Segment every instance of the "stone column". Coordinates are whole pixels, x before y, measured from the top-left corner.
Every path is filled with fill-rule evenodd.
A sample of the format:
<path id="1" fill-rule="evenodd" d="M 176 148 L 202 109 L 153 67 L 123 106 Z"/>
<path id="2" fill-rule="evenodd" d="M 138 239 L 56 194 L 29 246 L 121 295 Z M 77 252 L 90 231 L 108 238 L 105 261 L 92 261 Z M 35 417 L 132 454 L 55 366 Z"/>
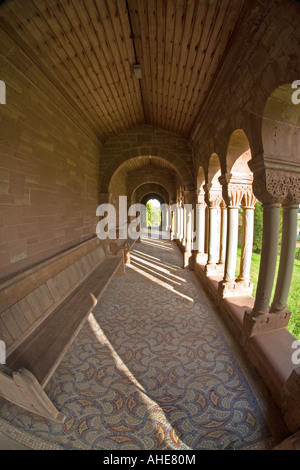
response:
<path id="1" fill-rule="evenodd" d="M 261 256 L 260 266 L 256 296 L 254 307 L 252 312 L 252 316 L 259 316 L 268 313 L 269 309 L 269 304 L 271 296 L 274 280 L 277 260 L 280 219 L 280 204 L 268 205 L 270 206 L 263 205 L 263 238 Z"/>
<path id="2" fill-rule="evenodd" d="M 226 253 L 227 231 L 227 209 L 224 199 L 221 204 L 221 225 L 220 242 L 220 246 L 219 265 L 225 265 Z"/>
<path id="3" fill-rule="evenodd" d="M 220 189 L 215 189 L 208 186 L 210 185 L 205 185 L 205 198 L 208 208 L 208 256 L 207 263 L 205 269 L 206 275 L 212 275 L 217 274 L 218 250 L 218 225 L 219 207 L 222 200 L 222 195 Z"/>
<path id="4" fill-rule="evenodd" d="M 259 275 L 255 303 L 252 311 L 245 311 L 243 326 L 243 336 L 244 340 L 248 337 L 276 329 L 286 327 L 289 321 L 290 313 L 285 307 L 291 278 L 293 259 L 292 253 L 295 249 L 295 234 L 291 233 L 296 230 L 295 221 L 295 210 L 300 200 L 300 179 L 297 174 L 281 170 L 265 168 L 259 159 L 255 167 L 253 188 L 256 196 L 263 204 L 263 240 Z M 270 309 L 269 305 L 274 282 L 278 251 L 278 245 L 280 218 L 280 208 L 282 204 L 285 208 L 284 212 L 283 237 L 281 251 L 281 265 L 273 304 Z"/>
<path id="5" fill-rule="evenodd" d="M 176 208 L 176 204 L 172 199 L 169 204 L 170 210 L 170 239 L 173 240 L 175 239 L 176 235 L 176 211 L 175 206 Z"/>
<path id="6" fill-rule="evenodd" d="M 199 193 L 198 198 L 198 202 L 196 208 L 196 241 L 195 245 L 196 255 L 196 262 L 200 262 L 200 263 L 204 261 L 205 253 L 205 238 L 206 234 L 205 230 L 206 226 L 205 221 L 205 208 L 204 193 Z"/>
<path id="7" fill-rule="evenodd" d="M 182 203 L 182 201 L 180 201 L 179 206 L 179 242 L 182 243 L 183 235 L 183 229 L 184 215 L 184 211 Z"/>
<path id="8" fill-rule="evenodd" d="M 254 221 L 254 214 L 256 198 L 251 191 L 243 197 L 243 225 L 242 240 L 241 253 L 240 272 L 237 281 L 239 285 L 239 291 L 241 287 L 246 294 L 252 295 L 253 288 L 253 284 L 250 280 L 250 274 L 252 253 L 253 243 Z"/>
<path id="9" fill-rule="evenodd" d="M 196 203 L 197 199 L 196 190 L 192 190 L 188 191 L 184 191 L 185 211 L 185 238 L 184 249 L 185 247 L 184 254 L 184 266 L 193 269 L 195 264 L 193 249 L 193 236 L 195 223 L 195 219 Z"/>
<path id="10" fill-rule="evenodd" d="M 295 254 L 297 230 L 298 205 L 295 206 L 283 207 L 282 224 L 282 236 L 280 260 L 279 268 L 275 292 L 270 312 L 277 313 L 286 312 L 287 299 L 289 293 L 293 270 Z"/>
<path id="11" fill-rule="evenodd" d="M 237 255 L 238 233 L 238 217 L 239 207 L 232 206 L 228 206 L 228 214 L 227 237 L 226 256 L 225 263 L 224 280 L 228 283 L 235 283 L 235 275 Z"/>
<path id="12" fill-rule="evenodd" d="M 237 258 L 238 236 L 239 209 L 243 194 L 243 186 L 230 174 L 225 174 L 220 177 L 219 180 L 221 182 L 223 191 L 222 191 L 224 199 L 227 205 L 227 234 L 226 253 L 224 274 L 224 278 L 219 284 L 219 297 L 222 298 L 235 295 L 240 295 L 236 290 L 236 264 Z"/>
<path id="13" fill-rule="evenodd" d="M 181 227 L 181 214 L 180 203 L 178 200 L 177 204 L 176 213 L 176 239 L 178 240 L 180 239 Z"/>
<path id="14" fill-rule="evenodd" d="M 183 247 L 185 246 L 186 232 L 186 210 L 183 201 L 182 206 L 182 230 L 181 243 Z"/>

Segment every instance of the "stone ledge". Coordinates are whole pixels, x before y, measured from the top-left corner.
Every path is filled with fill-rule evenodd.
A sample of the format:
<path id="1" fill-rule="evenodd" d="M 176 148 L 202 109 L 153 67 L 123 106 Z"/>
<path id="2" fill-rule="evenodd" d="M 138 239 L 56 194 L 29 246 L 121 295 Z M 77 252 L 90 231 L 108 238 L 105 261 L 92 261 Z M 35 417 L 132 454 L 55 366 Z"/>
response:
<path id="1" fill-rule="evenodd" d="M 242 337 L 242 332 L 245 310 L 253 308 L 255 300 L 251 295 L 242 295 L 240 296 L 235 296 L 223 298 L 220 303 L 220 307 L 222 312 L 227 317 L 227 321 L 234 324 L 234 331 L 236 338 L 240 341 Z"/>
<path id="2" fill-rule="evenodd" d="M 254 284 L 249 281 L 239 280 L 230 281 L 226 281 L 222 280 L 219 284 L 218 293 L 219 297 L 224 299 L 228 297 L 234 297 L 234 296 L 238 297 L 246 295 L 251 296 L 253 291 L 253 285 Z"/>
<path id="3" fill-rule="evenodd" d="M 240 343 L 248 358 L 250 363 L 257 371 L 268 389 L 273 400 L 279 409 L 284 420 L 290 432 L 295 433 L 300 427 L 300 367 L 293 364 L 292 355 L 295 350 L 291 347 L 296 338 L 284 327 L 279 327 L 281 320 L 286 326 L 288 322 L 285 313 L 282 320 L 277 313 L 274 321 L 268 327 L 272 326 L 271 331 L 265 331 L 261 328 L 256 334 L 245 336 L 243 330 L 245 318 L 245 311 L 251 312 L 254 306 L 255 299 L 249 295 L 235 296 L 217 299 L 219 280 L 217 276 L 206 277 L 205 272 L 205 266 L 197 263 L 195 272 L 204 287 L 214 302 L 233 335 Z M 272 314 L 269 314 L 268 324 Z"/>
<path id="4" fill-rule="evenodd" d="M 244 348 L 256 367 L 260 370 L 270 386 L 270 390 L 277 396 L 279 395 L 282 388 L 287 381 L 293 371 L 296 367 L 292 362 L 291 356 L 294 351 L 291 344 L 295 341 L 295 337 L 285 328 L 280 328 L 282 329 L 275 330 L 259 335 L 254 336 L 246 341 Z"/>
<path id="5" fill-rule="evenodd" d="M 267 386 L 275 402 L 279 407 L 286 424 L 291 432 L 297 431 L 300 427 L 300 367 L 292 363 L 292 355 L 295 350 L 291 347 L 296 338 L 285 328 L 281 328 L 258 335 L 248 339 L 245 344 L 244 348 L 250 360 L 257 370 Z"/>
<path id="6" fill-rule="evenodd" d="M 291 312 L 285 309 L 285 310 L 279 313 L 269 313 L 258 315 L 252 315 L 251 310 L 246 310 L 243 321 L 243 336 L 246 341 L 246 337 L 250 337 L 266 333 L 270 331 L 277 330 L 285 327 L 288 325 L 291 313 Z"/>

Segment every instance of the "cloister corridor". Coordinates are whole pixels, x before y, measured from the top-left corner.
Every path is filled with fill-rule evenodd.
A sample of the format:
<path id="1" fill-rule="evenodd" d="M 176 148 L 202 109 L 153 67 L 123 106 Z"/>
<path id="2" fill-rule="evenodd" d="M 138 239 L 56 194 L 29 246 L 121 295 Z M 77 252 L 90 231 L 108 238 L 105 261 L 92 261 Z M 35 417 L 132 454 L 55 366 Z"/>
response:
<path id="1" fill-rule="evenodd" d="M 232 335 L 216 313 L 214 306 L 192 271 L 184 269 L 182 254 L 176 244 L 168 240 L 146 238 L 135 244 L 131 254 L 131 263 L 126 266 L 125 274 L 115 277 L 105 292 L 100 303 L 96 306 L 46 388 L 47 393 L 60 410 L 66 414 L 64 424 L 52 424 L 0 399 L 0 426 L 16 428 L 15 434 L 21 442 L 26 443 L 37 449 L 56 449 L 145 450 L 149 449 L 166 450 L 237 449 L 271 449 L 284 438 L 286 430 L 279 416 L 270 404 L 261 381 L 249 368 Z"/>
<path id="2" fill-rule="evenodd" d="M 40 449 L 105 449 L 112 452 L 140 449 L 178 451 L 271 449 L 300 450 L 300 266 L 299 255 L 300 219 L 300 0 L 9 0 L 0 0 L 0 449 L 7 446 Z"/>

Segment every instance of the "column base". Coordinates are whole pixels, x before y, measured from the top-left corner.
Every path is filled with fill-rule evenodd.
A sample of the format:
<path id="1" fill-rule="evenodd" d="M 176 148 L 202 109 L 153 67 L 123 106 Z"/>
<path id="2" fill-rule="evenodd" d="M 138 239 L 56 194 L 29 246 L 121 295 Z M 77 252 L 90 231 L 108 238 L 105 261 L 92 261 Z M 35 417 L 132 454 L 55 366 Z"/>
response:
<path id="1" fill-rule="evenodd" d="M 286 309 L 280 313 L 263 313 L 255 312 L 254 316 L 251 311 L 245 311 L 243 322 L 243 336 L 244 338 L 248 337 L 249 338 L 256 335 L 261 334 L 277 329 L 286 327 L 288 325 L 291 313 L 289 310 Z"/>
<path id="2" fill-rule="evenodd" d="M 190 269 L 195 269 L 195 256 L 193 252 L 189 251 L 184 251 L 183 255 L 184 259 L 184 267 Z"/>
<path id="3" fill-rule="evenodd" d="M 207 263 L 205 266 L 205 272 L 206 276 L 215 276 L 220 275 L 222 274 L 224 269 L 224 265 L 222 265 L 222 269 L 220 269 L 220 265 L 219 265 L 216 263 Z"/>
<path id="4" fill-rule="evenodd" d="M 220 298 L 232 297 L 237 296 L 247 295 L 251 296 L 253 292 L 253 283 L 249 281 L 243 280 L 231 280 L 229 281 L 222 281 L 219 283 L 218 294 Z"/>
<path id="5" fill-rule="evenodd" d="M 195 257 L 196 263 L 202 264 L 202 265 L 207 263 L 207 253 L 201 252 L 196 252 L 196 256 Z"/>

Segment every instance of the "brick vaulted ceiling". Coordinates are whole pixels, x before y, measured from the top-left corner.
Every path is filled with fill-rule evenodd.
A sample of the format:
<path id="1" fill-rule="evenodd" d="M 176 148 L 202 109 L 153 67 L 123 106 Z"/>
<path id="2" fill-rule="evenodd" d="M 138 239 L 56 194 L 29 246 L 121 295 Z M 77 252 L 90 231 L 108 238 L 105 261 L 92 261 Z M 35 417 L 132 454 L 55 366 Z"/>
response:
<path id="1" fill-rule="evenodd" d="M 188 138 L 193 128 L 211 85 L 226 54 L 227 47 L 248 0 L 10 0 L 0 7 L 0 25 L 32 59 L 78 110 L 84 119 L 103 141 L 110 136 L 137 125 L 150 124 L 178 133 Z M 134 64 L 141 64 L 142 78 L 138 81 L 133 72 Z"/>

